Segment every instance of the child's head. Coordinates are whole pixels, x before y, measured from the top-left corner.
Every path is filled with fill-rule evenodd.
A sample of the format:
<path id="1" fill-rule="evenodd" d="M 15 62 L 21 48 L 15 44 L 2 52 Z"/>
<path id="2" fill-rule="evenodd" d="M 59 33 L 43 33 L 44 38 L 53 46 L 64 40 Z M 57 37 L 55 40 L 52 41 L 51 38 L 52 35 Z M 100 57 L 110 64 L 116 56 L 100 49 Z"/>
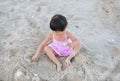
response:
<path id="1" fill-rule="evenodd" d="M 68 23 L 67 22 L 66 18 L 63 16 L 59 14 L 57 14 L 53 16 L 50 22 L 50 26 L 51 30 L 56 31 L 64 31 Z"/>

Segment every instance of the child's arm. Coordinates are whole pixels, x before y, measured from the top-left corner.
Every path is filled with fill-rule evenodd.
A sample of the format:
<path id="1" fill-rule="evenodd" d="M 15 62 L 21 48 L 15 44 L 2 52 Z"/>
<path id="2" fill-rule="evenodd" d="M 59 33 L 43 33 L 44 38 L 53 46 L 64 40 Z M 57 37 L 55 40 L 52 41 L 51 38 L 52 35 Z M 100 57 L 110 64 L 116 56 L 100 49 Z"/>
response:
<path id="1" fill-rule="evenodd" d="M 68 66 L 72 63 L 71 62 L 70 60 L 74 57 L 75 57 L 75 56 L 79 51 L 81 49 L 81 45 L 78 39 L 73 36 L 73 35 L 68 32 L 67 33 L 67 37 L 71 39 L 72 41 L 72 43 L 68 43 L 70 44 L 68 45 L 73 47 L 73 50 L 71 54 L 66 58 L 65 62 L 66 62 Z"/>
<path id="2" fill-rule="evenodd" d="M 32 58 L 33 61 L 36 61 L 37 60 L 42 49 L 44 49 L 44 48 L 51 39 L 52 37 L 52 33 L 50 33 L 39 46 L 35 54 Z"/>
<path id="3" fill-rule="evenodd" d="M 68 45 L 70 46 L 74 47 L 72 48 L 76 50 L 80 49 L 80 44 L 79 40 L 67 31 L 66 33 L 68 38 L 70 38 L 72 41 L 73 42 Z"/>

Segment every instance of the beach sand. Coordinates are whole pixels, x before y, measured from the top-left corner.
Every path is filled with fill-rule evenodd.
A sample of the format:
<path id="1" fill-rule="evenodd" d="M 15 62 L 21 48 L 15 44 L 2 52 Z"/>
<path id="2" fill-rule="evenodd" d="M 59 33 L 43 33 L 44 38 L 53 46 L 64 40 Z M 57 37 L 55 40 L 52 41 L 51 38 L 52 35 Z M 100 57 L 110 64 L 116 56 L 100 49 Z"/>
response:
<path id="1" fill-rule="evenodd" d="M 9 0 L 0 0 L 0 81 L 120 81 L 120 4 L 119 0 L 63 0 Z M 65 57 L 57 57 L 63 65 L 62 70 L 59 74 L 56 70 L 56 65 L 52 63 L 46 55 L 42 53 L 38 61 L 39 62 L 32 62 L 31 58 L 35 53 L 39 45 L 44 39 L 46 35 L 50 32 L 49 23 L 51 17 L 56 14 L 62 14 L 67 18 L 68 22 L 67 30 L 73 34 L 81 43 L 83 47 L 82 48 L 76 57 L 72 59 L 72 65 L 67 68 L 64 62 Z"/>

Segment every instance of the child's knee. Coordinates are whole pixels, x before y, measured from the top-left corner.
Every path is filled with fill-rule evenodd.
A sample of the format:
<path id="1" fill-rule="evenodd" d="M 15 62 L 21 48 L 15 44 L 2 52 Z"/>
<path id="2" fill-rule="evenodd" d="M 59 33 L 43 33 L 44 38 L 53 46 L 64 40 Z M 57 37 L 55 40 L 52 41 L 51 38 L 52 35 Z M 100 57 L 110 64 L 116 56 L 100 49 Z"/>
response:
<path id="1" fill-rule="evenodd" d="M 79 43 L 76 47 L 76 51 L 77 49 L 79 51 L 81 48 L 83 46 Z"/>
<path id="2" fill-rule="evenodd" d="M 45 45 L 44 50 L 46 53 L 49 49 L 49 47 L 47 46 L 46 47 Z"/>
<path id="3" fill-rule="evenodd" d="M 45 52 L 52 51 L 51 47 L 47 46 L 44 47 Z"/>

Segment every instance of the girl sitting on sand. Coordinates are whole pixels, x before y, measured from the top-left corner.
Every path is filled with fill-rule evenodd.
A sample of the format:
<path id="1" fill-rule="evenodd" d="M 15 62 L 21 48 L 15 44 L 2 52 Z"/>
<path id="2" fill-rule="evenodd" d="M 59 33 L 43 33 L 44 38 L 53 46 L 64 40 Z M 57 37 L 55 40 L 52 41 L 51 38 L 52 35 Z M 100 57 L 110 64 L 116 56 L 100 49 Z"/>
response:
<path id="1" fill-rule="evenodd" d="M 50 23 L 50 29 L 53 31 L 49 34 L 48 35 L 40 45 L 37 51 L 36 50 L 36 54 L 32 57 L 33 62 L 34 61 L 38 60 L 38 58 L 42 49 L 44 49 L 44 50 L 46 54 L 57 66 L 57 71 L 61 71 L 61 67 L 62 65 L 58 60 L 56 57 L 56 55 L 64 57 L 67 57 L 65 61 L 67 65 L 67 66 L 71 64 L 71 61 L 70 61 L 77 53 L 80 49 L 80 42 L 71 34 L 67 31 L 66 30 L 67 25 L 67 21 L 65 17 L 61 15 L 57 14 L 58 15 L 54 15 L 51 20 Z M 48 43 L 49 41 L 53 41 L 49 44 Z"/>

